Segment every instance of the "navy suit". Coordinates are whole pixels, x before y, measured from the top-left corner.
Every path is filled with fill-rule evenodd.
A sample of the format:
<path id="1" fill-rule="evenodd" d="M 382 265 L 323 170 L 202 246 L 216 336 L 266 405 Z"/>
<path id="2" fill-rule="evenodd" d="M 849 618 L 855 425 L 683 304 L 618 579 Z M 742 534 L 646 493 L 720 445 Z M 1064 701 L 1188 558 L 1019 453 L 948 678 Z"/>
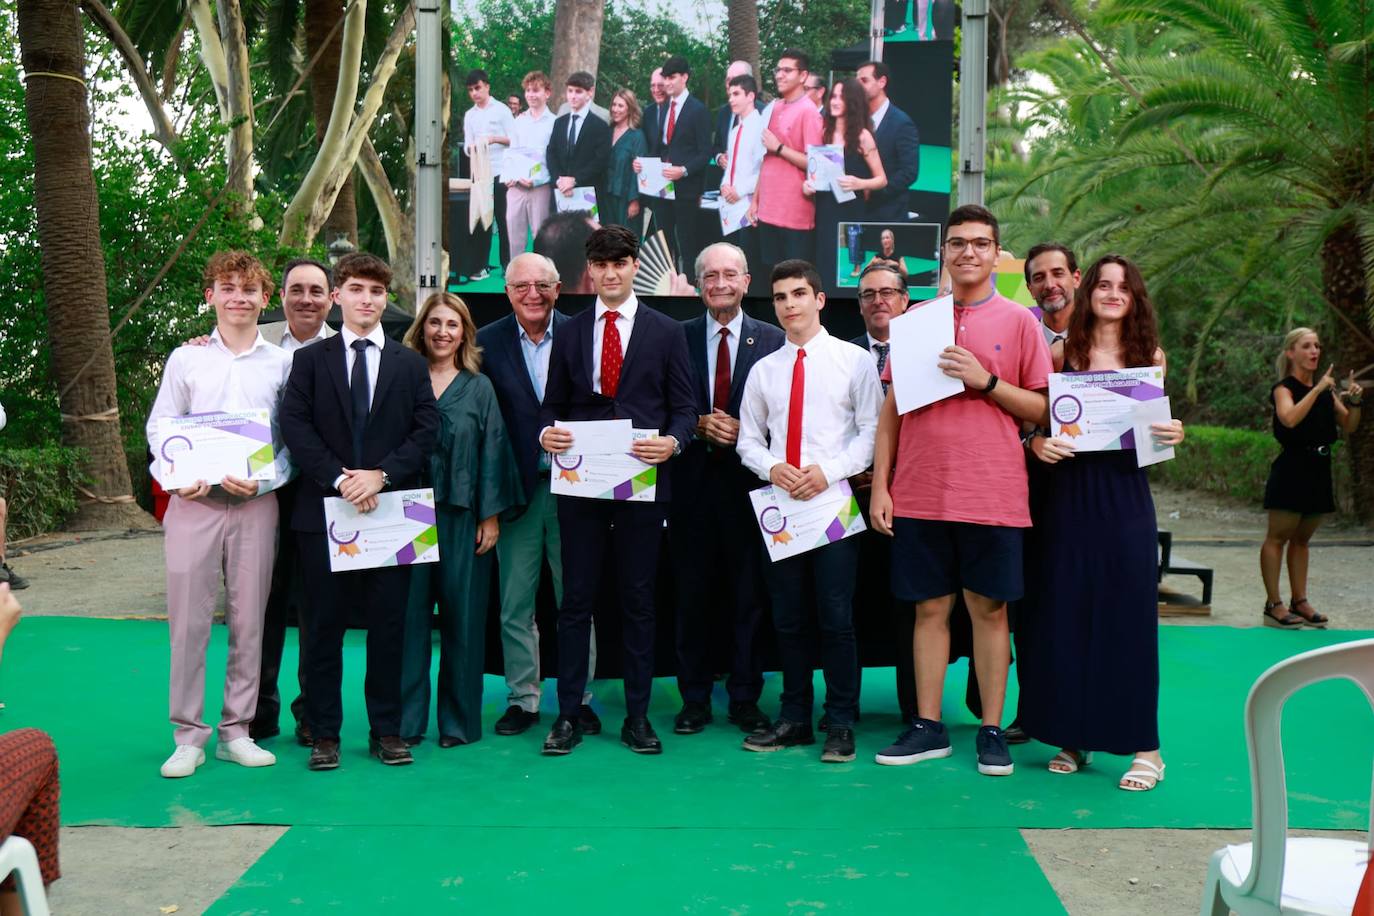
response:
<path id="1" fill-rule="evenodd" d="M 673 133 L 670 141 L 658 145 L 657 156 L 666 163 L 686 168 L 687 174 L 675 181 L 675 200 L 656 202 L 656 216 L 674 254 L 680 271 L 695 283 L 695 259 L 701 248 L 701 214 L 699 201 L 704 189 L 707 166 L 711 160 L 711 120 L 705 104 L 689 93 L 673 117 Z M 665 123 L 656 126 L 661 141 Z"/>
<path id="2" fill-rule="evenodd" d="M 555 119 L 545 157 L 549 168 L 551 193 L 558 194 L 556 183 L 560 177 L 572 176 L 577 187 L 595 187 L 598 202 L 604 200 L 606 193 L 606 179 L 611 157 L 611 132 L 605 121 L 593 114 L 589 106 L 585 106 L 579 116 L 581 120 L 575 145 L 569 147 L 568 136 L 571 112 Z"/>
<path id="3" fill-rule="evenodd" d="M 344 467 L 384 470 L 394 490 L 423 485 L 440 423 L 425 359 L 417 353 L 388 339 L 381 351 L 378 375 L 363 439 L 361 462 L 353 454 L 353 423 L 344 339 L 342 333 L 296 352 L 280 412 L 281 434 L 302 474 L 291 518 L 298 540 L 310 622 L 304 654 L 307 666 L 306 718 L 314 738 L 338 738 L 341 722 L 342 643 L 353 602 L 361 603 L 368 627 L 365 697 L 373 737 L 399 736 L 401 703 L 401 657 L 404 615 L 409 593 L 410 566 L 397 566 L 341 573 L 331 573 L 322 499 L 338 495 L 333 486 Z"/>
<path id="4" fill-rule="evenodd" d="M 671 492 L 672 460 L 658 465 L 655 502 L 634 502 L 558 496 L 558 516 L 562 537 L 563 596 L 558 623 L 559 714 L 577 719 L 585 688 L 592 618 L 609 552 L 613 555 L 623 620 L 624 686 L 628 716 L 646 716 L 652 682 L 655 621 L 654 594 L 658 556 Z M 685 446 L 691 440 L 696 418 L 687 346 L 679 324 L 639 300 L 614 399 L 593 388 L 593 372 L 601 357 L 593 351 L 595 306 L 567 319 L 555 334 L 542 413 L 541 429 L 561 420 L 631 419 L 635 427 L 657 429 Z"/>
<path id="5" fill-rule="evenodd" d="M 677 463 L 670 525 L 677 597 L 676 636 L 679 687 L 684 702 L 709 703 L 715 671 L 711 647 L 724 632 L 733 635 L 727 689 L 730 703 L 757 703 L 764 683 L 756 643 L 763 607 L 760 540 L 748 493 L 762 485 L 753 473 L 744 468 L 734 448 L 719 447 L 703 439 L 694 439 Z M 755 362 L 782 346 L 786 335 L 778 328 L 745 315 L 742 319 L 731 375 L 727 413 L 738 419 L 745 382 Z M 701 416 L 712 412 L 707 352 L 707 328 L 714 332 L 717 323 L 705 313 L 683 323 L 692 367 L 695 410 Z"/>
<path id="6" fill-rule="evenodd" d="M 904 222 L 908 219 L 909 205 L 909 187 L 918 178 L 920 165 L 920 141 L 917 127 L 908 115 L 889 101 L 889 107 L 875 133 L 874 138 L 887 179 L 887 185 L 882 189 L 871 193 L 867 203 L 865 219 L 871 221 Z"/>

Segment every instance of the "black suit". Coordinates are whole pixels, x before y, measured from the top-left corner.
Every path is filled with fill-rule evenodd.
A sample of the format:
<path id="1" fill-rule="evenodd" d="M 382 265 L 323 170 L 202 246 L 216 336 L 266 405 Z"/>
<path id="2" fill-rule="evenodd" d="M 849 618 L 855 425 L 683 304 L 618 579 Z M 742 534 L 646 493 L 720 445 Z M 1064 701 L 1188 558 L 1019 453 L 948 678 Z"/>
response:
<path id="1" fill-rule="evenodd" d="M 909 205 L 909 187 L 918 178 L 920 165 L 920 142 L 918 129 L 908 115 L 889 101 L 889 107 L 875 132 L 874 139 L 887 179 L 887 185 L 882 189 L 871 193 L 867 205 L 865 220 L 873 221 L 904 222 L 908 219 Z"/>
<path id="2" fill-rule="evenodd" d="M 732 634 L 728 689 L 731 703 L 757 703 L 763 683 L 756 641 L 762 615 L 763 597 L 760 538 L 748 494 L 763 483 L 742 465 L 734 448 L 716 446 L 703 439 L 694 439 L 677 462 L 670 526 L 677 598 L 676 631 L 679 688 L 684 702 L 709 703 L 714 673 L 712 647 L 725 634 Z M 782 346 L 786 335 L 778 328 L 743 315 L 731 374 L 726 412 L 737 420 L 747 375 L 757 361 Z M 696 413 L 703 415 L 713 412 L 707 346 L 718 348 L 717 323 L 705 314 L 683 323 L 691 362 Z M 708 325 L 713 336 L 708 345 Z"/>
<path id="3" fill-rule="evenodd" d="M 673 124 L 672 139 L 659 144 L 657 155 L 664 163 L 684 167 L 688 173 L 675 181 L 675 200 L 657 202 L 656 214 L 680 269 L 691 281 L 695 281 L 695 259 L 701 248 L 701 214 L 699 202 L 705 186 L 706 169 L 711 160 L 711 120 L 705 104 L 689 93 L 676 112 L 671 111 L 672 99 L 668 104 L 669 110 L 665 115 Z M 662 127 L 656 126 L 661 140 L 667 122 Z"/>
<path id="4" fill-rule="evenodd" d="M 585 689 L 591 622 L 608 551 L 614 554 L 623 622 L 624 686 L 628 716 L 643 717 L 647 711 L 652 682 L 655 621 L 654 592 L 659 551 L 671 490 L 671 460 L 658 465 L 655 502 L 634 502 L 558 496 L 558 515 L 562 538 L 563 596 L 558 625 L 559 713 L 576 719 Z M 686 343 L 679 324 L 639 300 L 614 399 L 593 388 L 593 374 L 601 355 L 593 352 L 595 307 L 587 309 L 562 324 L 554 338 L 540 428 L 562 420 L 632 419 L 635 427 L 657 429 L 685 446 L 690 441 L 696 420 Z"/>
<path id="5" fill-rule="evenodd" d="M 365 693 L 372 736 L 398 736 L 401 707 L 400 671 L 404 614 L 409 592 L 410 567 L 398 566 L 334 574 L 330 570 L 322 499 L 338 495 L 333 485 L 344 467 L 383 470 L 395 490 L 423 485 L 440 422 L 424 358 L 389 339 L 382 349 L 359 461 L 354 456 L 353 423 L 344 334 L 340 334 L 296 352 L 281 410 L 281 434 L 302 474 L 290 524 L 297 535 L 311 623 L 307 638 L 307 721 L 315 738 L 337 739 L 342 721 L 341 687 L 343 639 L 352 602 L 361 601 L 368 627 Z"/>
<path id="6" fill-rule="evenodd" d="M 568 139 L 571 112 L 557 118 L 552 129 L 546 155 L 553 195 L 559 193 L 555 185 L 560 177 L 573 176 L 576 187 L 595 187 L 598 202 L 604 200 L 606 192 L 606 179 L 611 156 L 611 132 L 606 123 L 592 113 L 590 106 L 585 106 L 579 115 L 580 121 L 575 146 L 569 146 Z"/>

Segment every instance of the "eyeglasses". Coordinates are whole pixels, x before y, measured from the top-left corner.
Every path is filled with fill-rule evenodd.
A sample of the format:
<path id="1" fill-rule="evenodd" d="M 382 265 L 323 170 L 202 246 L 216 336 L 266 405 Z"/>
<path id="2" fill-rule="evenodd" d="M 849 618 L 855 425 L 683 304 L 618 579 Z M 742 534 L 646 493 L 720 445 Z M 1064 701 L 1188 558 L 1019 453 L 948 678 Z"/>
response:
<path id="1" fill-rule="evenodd" d="M 797 67 L 776 66 L 774 72 L 777 73 L 789 73 L 800 72 Z"/>
<path id="2" fill-rule="evenodd" d="M 532 289 L 536 290 L 541 294 L 545 294 L 553 291 L 556 285 L 555 283 L 544 281 L 538 282 L 523 282 L 507 284 L 507 288 L 518 295 L 523 295 L 527 293 Z"/>
<path id="3" fill-rule="evenodd" d="M 976 253 L 985 254 L 996 246 L 995 240 L 987 237 L 981 237 L 970 239 L 959 237 L 952 237 L 945 240 L 945 247 L 953 254 L 957 255 L 962 253 L 971 245 Z"/>
<path id="4" fill-rule="evenodd" d="M 865 290 L 859 293 L 859 301 L 864 304 L 871 304 L 879 298 L 889 302 L 894 301 L 899 301 L 901 297 L 908 295 L 905 289 L 889 287 Z"/>
<path id="5" fill-rule="evenodd" d="M 703 273 L 699 278 L 703 285 L 709 285 L 721 281 L 731 283 L 738 282 L 744 275 L 737 271 L 713 272 Z"/>

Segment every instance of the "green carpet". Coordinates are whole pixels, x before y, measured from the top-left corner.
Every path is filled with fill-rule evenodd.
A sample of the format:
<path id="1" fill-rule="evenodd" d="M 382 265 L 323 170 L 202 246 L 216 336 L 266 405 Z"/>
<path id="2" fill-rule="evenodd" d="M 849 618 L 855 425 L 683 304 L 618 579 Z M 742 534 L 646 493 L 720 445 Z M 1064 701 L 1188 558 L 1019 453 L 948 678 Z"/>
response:
<path id="1" fill-rule="evenodd" d="M 843 798 L 844 824 L 880 829 L 1016 827 L 1243 827 L 1250 821 L 1249 777 L 1241 721 L 1244 696 L 1260 671 L 1293 652 L 1364 635 L 1206 627 L 1162 628 L 1161 726 L 1168 779 L 1158 791 L 1136 795 L 1115 789 L 1126 760 L 1100 755 L 1094 766 L 1071 778 L 1047 773 L 1043 767 L 1053 751 L 1037 743 L 1013 749 L 1019 771 L 1009 780 L 978 776 L 973 757 L 975 724 L 962 707 L 964 666 L 951 666 L 945 708 L 955 747 L 953 757 L 912 767 L 884 768 L 868 761 L 899 729 L 891 670 L 865 671 L 857 762 L 839 767 L 818 764 L 818 746 L 759 756 L 739 749 L 740 734 L 720 718 L 701 736 L 678 737 L 668 732 L 679 699 L 671 679 L 657 682 L 651 714 L 666 743 L 663 757 L 634 757 L 617 742 L 623 707 L 619 682 L 598 682 L 596 704 L 608 728 L 565 759 L 545 759 L 537 751 L 551 717 L 516 739 L 488 736 L 472 746 L 441 751 L 431 740 L 417 749 L 417 765 L 388 771 L 366 756 L 366 723 L 362 711 L 362 633 L 350 633 L 346 654 L 343 767 L 323 775 L 305 770 L 307 751 L 282 738 L 268 743 L 281 757 L 274 769 L 247 770 L 212 759 L 190 780 L 163 780 L 157 768 L 173 746 L 166 714 L 167 641 L 165 624 L 153 621 L 36 618 L 25 620 L 12 636 L 0 676 L 0 730 L 33 725 L 53 733 L 62 756 L 63 822 L 70 825 L 174 826 L 184 824 L 388 825 L 732 829 L 747 810 L 750 826 L 822 829 L 836 827 L 835 800 Z M 1333 683 L 1310 688 L 1287 704 L 1285 733 L 1293 828 L 1367 829 L 1374 715 L 1352 683 Z M 216 720 L 226 630 L 214 628 L 208 719 Z M 505 709 L 504 683 L 486 678 L 487 727 Z M 775 712 L 779 678 L 769 675 L 763 706 Z M 294 681 L 295 644 L 288 644 L 284 685 Z M 473 804 L 500 788 L 501 806 Z"/>
<path id="2" fill-rule="evenodd" d="M 449 911 L 455 904 L 472 913 L 521 913 L 549 909 L 568 914 L 649 913 L 869 914 L 878 912 L 1000 914 L 1009 912 L 1003 891 L 976 892 L 964 881 L 931 879 L 973 869 L 1000 888 L 1014 887 L 1016 914 L 1063 913 L 1058 899 L 1016 830 L 755 829 L 747 818 L 736 830 L 665 830 L 582 827 L 493 829 L 389 827 L 294 828 L 286 833 L 209 912 L 213 914 L 254 913 Z M 831 822 L 855 823 L 841 807 L 831 804 Z"/>

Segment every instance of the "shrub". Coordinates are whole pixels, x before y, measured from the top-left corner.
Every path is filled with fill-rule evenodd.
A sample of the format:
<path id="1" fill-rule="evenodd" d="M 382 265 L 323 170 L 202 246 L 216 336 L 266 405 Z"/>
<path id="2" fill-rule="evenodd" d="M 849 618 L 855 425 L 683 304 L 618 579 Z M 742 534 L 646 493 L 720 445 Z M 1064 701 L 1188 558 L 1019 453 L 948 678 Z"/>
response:
<path id="1" fill-rule="evenodd" d="M 83 483 L 78 450 L 55 445 L 31 448 L 0 449 L 0 494 L 8 503 L 7 538 L 12 541 L 53 530 L 61 526 L 77 509 L 77 484 Z"/>

